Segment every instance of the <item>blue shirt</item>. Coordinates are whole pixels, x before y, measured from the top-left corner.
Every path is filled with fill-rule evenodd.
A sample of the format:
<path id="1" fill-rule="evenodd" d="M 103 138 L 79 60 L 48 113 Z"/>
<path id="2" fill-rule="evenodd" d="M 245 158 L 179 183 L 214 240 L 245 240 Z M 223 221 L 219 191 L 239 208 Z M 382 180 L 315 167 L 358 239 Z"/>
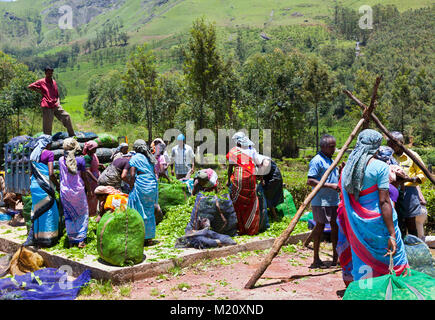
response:
<path id="1" fill-rule="evenodd" d="M 310 161 L 309 165 L 308 178 L 312 178 L 320 181 L 323 175 L 333 162 L 333 160 L 325 155 L 321 152 L 320 152 Z M 311 201 L 311 206 L 338 206 L 339 202 L 339 193 L 331 188 L 322 187 Z M 338 184 L 339 176 L 338 169 L 334 168 L 331 172 L 326 181 L 326 183 L 333 183 Z"/>
<path id="2" fill-rule="evenodd" d="M 382 161 L 378 160 L 374 160 L 369 163 L 366 168 L 364 172 L 363 182 L 362 186 L 361 191 L 369 188 L 373 186 L 373 185 L 377 185 L 378 189 L 389 190 L 390 185 L 389 182 L 389 165 Z M 369 210 L 377 212 L 381 212 L 379 201 L 379 197 L 377 194 L 373 194 L 373 196 L 368 196 L 364 199 L 359 198 L 359 203 L 364 207 Z M 397 214 L 395 210 L 393 210 L 393 220 L 397 220 Z M 377 201 L 373 201 L 373 197 L 375 197 Z"/>
<path id="3" fill-rule="evenodd" d="M 374 185 L 378 185 L 378 189 L 382 189 L 386 190 L 389 189 L 389 166 L 384 162 L 376 159 L 370 162 L 367 166 L 364 172 L 363 182 L 362 186 L 362 190 L 368 189 Z"/>

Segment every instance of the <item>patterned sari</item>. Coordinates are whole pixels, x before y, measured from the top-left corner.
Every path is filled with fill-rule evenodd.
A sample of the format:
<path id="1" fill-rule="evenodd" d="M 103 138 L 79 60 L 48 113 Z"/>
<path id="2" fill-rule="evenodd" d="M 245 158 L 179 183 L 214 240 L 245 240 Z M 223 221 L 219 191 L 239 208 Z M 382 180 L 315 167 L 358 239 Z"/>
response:
<path id="1" fill-rule="evenodd" d="M 230 194 L 238 220 L 238 229 L 239 235 L 253 235 L 258 234 L 260 223 L 260 206 L 258 197 L 256 191 L 257 186 L 255 172 L 255 166 L 251 157 L 244 153 L 241 148 L 235 147 L 227 153 L 227 158 L 230 162 L 230 164 L 236 164 L 231 179 L 231 183 Z"/>
<path id="2" fill-rule="evenodd" d="M 48 166 L 43 163 L 32 161 L 32 172 L 30 189 L 32 197 L 32 207 L 31 216 L 33 224 L 33 238 L 36 244 L 41 246 L 48 247 L 55 245 L 58 239 L 59 219 L 59 213 L 57 203 L 55 199 L 55 188 L 49 177 L 49 173 Z"/>
<path id="3" fill-rule="evenodd" d="M 69 239 L 69 243 L 72 244 L 79 243 L 85 240 L 87 236 L 88 222 L 89 218 L 87 198 L 85 190 L 85 186 L 80 174 L 81 170 L 85 171 L 83 162 L 80 169 L 79 161 L 84 160 L 77 157 L 77 162 L 78 170 L 76 174 L 73 174 L 69 172 L 65 162 L 65 157 L 61 157 L 59 160 L 60 176 L 60 196 L 62 205 L 64 210 L 65 224 L 66 231 Z"/>
<path id="4" fill-rule="evenodd" d="M 339 226 L 339 236 L 337 246 L 337 251 L 342 269 L 343 273 L 343 280 L 347 284 L 353 281 L 384 275 L 389 273 L 389 267 L 390 259 L 389 255 L 385 256 L 388 246 L 389 233 L 379 209 L 371 209 L 379 206 L 379 192 L 376 184 L 360 192 L 358 202 L 355 198 L 353 194 L 349 194 L 342 186 L 340 178 L 339 184 L 341 191 L 337 222 Z M 397 251 L 393 257 L 394 270 L 398 276 L 408 267 L 405 249 L 398 226 L 397 214 L 393 206 L 393 219 L 395 230 L 397 247 Z"/>
<path id="5" fill-rule="evenodd" d="M 136 168 L 136 178 L 133 189 L 128 196 L 128 207 L 137 210 L 144 220 L 145 228 L 145 239 L 151 239 L 155 238 L 156 222 L 154 212 L 155 206 L 158 202 L 158 182 L 154 170 L 154 165 L 148 161 L 147 157 L 140 153 L 138 153 L 130 159 L 130 166 Z"/>

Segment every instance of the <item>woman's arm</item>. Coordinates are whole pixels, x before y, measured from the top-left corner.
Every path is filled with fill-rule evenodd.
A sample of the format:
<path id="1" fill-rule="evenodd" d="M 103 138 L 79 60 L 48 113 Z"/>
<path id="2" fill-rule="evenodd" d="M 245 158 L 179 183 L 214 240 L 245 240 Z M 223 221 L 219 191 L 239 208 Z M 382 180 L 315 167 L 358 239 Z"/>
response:
<path id="1" fill-rule="evenodd" d="M 133 188 L 134 186 L 135 181 L 136 169 L 135 167 L 131 167 L 130 170 L 130 174 L 131 178 L 129 184 L 130 182 L 130 188 Z"/>
<path id="2" fill-rule="evenodd" d="M 121 179 L 127 183 L 129 183 L 128 178 L 128 169 L 123 169 L 121 175 Z"/>
<path id="3" fill-rule="evenodd" d="M 89 182 L 86 176 L 87 174 L 87 172 L 85 171 L 80 171 L 80 174 L 85 186 L 86 193 L 89 195 L 92 195 L 93 191 L 90 187 Z"/>
<path id="4" fill-rule="evenodd" d="M 96 183 L 98 183 L 98 180 L 91 171 L 90 168 L 86 168 L 86 172 L 87 176 L 91 179 Z"/>
<path id="5" fill-rule="evenodd" d="M 391 251 L 393 256 L 396 251 L 397 246 L 396 242 L 396 238 L 394 225 L 392 215 L 393 212 L 390 199 L 389 190 L 379 189 L 379 198 L 381 213 L 386 226 L 388 231 L 390 235 L 388 242 L 388 247 L 390 253 Z"/>
<path id="6" fill-rule="evenodd" d="M 55 186 L 57 191 L 59 191 L 60 187 L 60 185 L 54 173 L 54 169 L 53 162 L 48 162 L 49 177 L 51 181 L 52 181 Z"/>
<path id="7" fill-rule="evenodd" d="M 324 183 L 323 187 L 329 188 L 335 190 L 335 191 L 339 191 L 340 190 L 338 184 L 334 183 Z M 308 178 L 307 181 L 307 185 L 314 187 L 315 187 L 321 182 L 313 178 Z"/>

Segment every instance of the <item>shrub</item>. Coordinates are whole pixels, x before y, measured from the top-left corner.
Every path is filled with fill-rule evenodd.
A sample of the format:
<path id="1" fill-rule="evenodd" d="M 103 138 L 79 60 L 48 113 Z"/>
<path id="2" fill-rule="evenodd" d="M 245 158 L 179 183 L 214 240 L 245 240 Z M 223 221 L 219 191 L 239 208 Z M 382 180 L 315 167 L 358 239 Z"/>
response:
<path id="1" fill-rule="evenodd" d="M 435 188 L 431 183 L 430 181 L 425 181 L 425 182 L 421 187 L 422 192 L 427 204 L 426 205 L 428 216 L 426 226 L 426 234 L 430 234 L 431 232 L 435 231 Z"/>

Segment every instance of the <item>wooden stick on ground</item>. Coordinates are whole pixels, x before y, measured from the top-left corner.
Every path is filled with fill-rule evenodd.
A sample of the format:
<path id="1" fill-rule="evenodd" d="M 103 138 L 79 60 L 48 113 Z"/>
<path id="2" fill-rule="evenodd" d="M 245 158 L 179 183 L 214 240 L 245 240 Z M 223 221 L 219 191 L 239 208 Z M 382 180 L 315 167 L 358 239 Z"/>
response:
<path id="1" fill-rule="evenodd" d="M 435 184 L 435 180 L 434 175 L 432 175 L 422 162 L 412 153 L 399 141 L 393 137 L 386 127 L 380 121 L 375 114 L 371 113 L 370 116 L 376 125 L 386 136 L 396 144 L 403 149 L 404 153 L 408 155 L 414 162 L 423 172 L 427 178 L 431 181 L 432 184 Z M 354 96 L 353 96 L 351 92 L 347 90 L 344 90 L 344 93 L 347 95 L 355 102 L 364 110 L 367 110 L 367 106 Z"/>
<path id="2" fill-rule="evenodd" d="M 373 101 L 371 108 L 365 109 L 365 117 L 360 120 L 350 135 L 332 164 L 326 171 L 317 185 L 306 198 L 294 216 L 286 230 L 277 238 L 268 254 L 246 284 L 244 288 L 247 289 L 252 289 L 256 283 L 271 263 L 274 257 L 278 254 L 281 247 L 285 244 L 300 218 L 304 210 L 325 183 L 329 175 L 341 160 L 345 152 L 355 137 L 366 122 L 370 120 L 370 115 L 374 108 L 375 102 Z M 379 86 L 380 77 L 377 78 L 374 90 L 375 92 Z M 372 97 L 376 97 L 376 93 L 374 92 Z"/>

